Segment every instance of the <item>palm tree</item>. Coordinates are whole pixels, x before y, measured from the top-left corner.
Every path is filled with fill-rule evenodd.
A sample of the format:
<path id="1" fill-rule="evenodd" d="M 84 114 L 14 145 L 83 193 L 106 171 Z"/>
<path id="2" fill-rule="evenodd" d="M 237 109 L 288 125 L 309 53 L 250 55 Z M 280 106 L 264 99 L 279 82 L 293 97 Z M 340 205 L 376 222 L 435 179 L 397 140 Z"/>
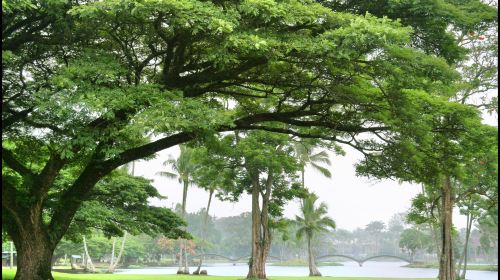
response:
<path id="1" fill-rule="evenodd" d="M 178 159 L 170 158 L 163 163 L 164 166 L 171 166 L 171 167 L 175 173 L 164 171 L 156 173 L 158 175 L 172 179 L 178 178 L 179 183 L 183 184 L 183 194 L 181 210 L 181 214 L 182 218 L 185 218 L 186 210 L 186 205 L 188 186 L 193 183 L 192 177 L 194 173 L 198 167 L 194 162 L 193 158 L 194 150 L 183 145 L 180 145 L 180 154 Z M 185 249 L 187 244 L 184 244 L 184 247 L 181 243 L 180 248 L 180 256 L 179 269 L 178 273 L 189 274 L 189 270 L 187 262 L 187 252 L 184 248 L 184 254 L 185 258 L 184 265 L 184 269 L 182 269 L 183 246 Z M 187 241 L 181 239 L 180 243 Z"/>
<path id="2" fill-rule="evenodd" d="M 302 217 L 296 215 L 296 223 L 298 224 L 299 228 L 296 234 L 297 239 L 301 239 L 305 235 L 307 239 L 308 250 L 309 276 L 321 276 L 321 274 L 317 268 L 315 262 L 313 252 L 312 253 L 311 241 L 315 233 L 318 233 L 324 231 L 328 231 L 328 229 L 335 229 L 335 222 L 331 218 L 326 216 L 328 210 L 327 206 L 323 201 L 316 209 L 314 205 L 318 198 L 316 194 L 310 192 L 303 200 L 301 211 Z"/>
<path id="3" fill-rule="evenodd" d="M 308 142 L 305 141 L 295 142 L 294 146 L 296 154 L 301 165 L 302 188 L 305 188 L 305 166 L 309 164 L 317 171 L 318 171 L 327 178 L 331 178 L 332 174 L 326 167 L 320 165 L 320 163 L 324 163 L 328 165 L 332 165 L 331 164 L 328 153 L 324 150 L 317 153 L 313 153 L 314 149 L 313 145 Z"/>

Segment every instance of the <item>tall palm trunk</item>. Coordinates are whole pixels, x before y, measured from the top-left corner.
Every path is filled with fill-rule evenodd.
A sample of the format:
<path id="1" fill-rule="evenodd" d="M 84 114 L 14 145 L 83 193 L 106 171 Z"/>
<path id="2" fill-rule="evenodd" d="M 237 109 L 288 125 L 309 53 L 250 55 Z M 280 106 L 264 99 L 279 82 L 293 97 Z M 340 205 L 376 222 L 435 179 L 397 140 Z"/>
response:
<path id="1" fill-rule="evenodd" d="M 86 260 L 85 270 L 92 272 L 95 272 L 95 268 L 92 262 L 91 258 L 89 254 L 87 245 L 86 238 L 87 237 L 83 236 L 83 240 L 84 250 L 86 258 L 87 262 Z"/>
<path id="2" fill-rule="evenodd" d="M 183 274 L 183 251 L 182 246 L 183 248 L 183 243 L 181 238 L 178 238 L 179 246 L 179 267 L 177 273 L 178 274 Z"/>
<path id="3" fill-rule="evenodd" d="M 443 182 L 441 191 L 442 197 L 441 196 L 442 201 L 441 226 L 442 247 L 440 259 L 439 276 L 439 280 L 455 280 L 455 264 L 453 258 L 452 236 L 451 232 L 452 228 L 452 221 L 453 199 L 452 188 L 449 176 L 445 176 Z"/>
<path id="4" fill-rule="evenodd" d="M 308 242 L 308 253 L 309 271 L 309 276 L 322 276 L 318 269 L 317 268 L 315 261 L 314 256 L 312 249 L 311 242 L 312 236 L 308 234 L 307 236 Z"/>
<path id="5" fill-rule="evenodd" d="M 189 274 L 189 269 L 187 259 L 187 241 L 184 239 L 180 239 L 180 241 L 183 245 L 180 246 L 180 267 L 178 273 L 185 274 Z M 188 179 L 183 179 L 183 190 L 182 207 L 181 214 L 183 219 L 187 218 L 186 217 L 186 210 L 187 194 L 189 183 Z"/>
<path id="6" fill-rule="evenodd" d="M 209 197 L 207 205 L 206 212 L 204 217 L 203 228 L 201 235 L 202 235 L 202 239 L 205 240 L 205 233 L 207 230 L 208 219 L 209 215 L 209 211 L 213 194 L 214 193 L 214 189 L 211 188 L 209 192 Z M 203 257 L 201 258 L 200 258 L 198 267 L 197 270 L 192 274 L 199 274 L 202 264 L 203 259 L 205 257 Z M 205 254 L 204 249 L 202 245 L 201 250 L 202 254 Z"/>

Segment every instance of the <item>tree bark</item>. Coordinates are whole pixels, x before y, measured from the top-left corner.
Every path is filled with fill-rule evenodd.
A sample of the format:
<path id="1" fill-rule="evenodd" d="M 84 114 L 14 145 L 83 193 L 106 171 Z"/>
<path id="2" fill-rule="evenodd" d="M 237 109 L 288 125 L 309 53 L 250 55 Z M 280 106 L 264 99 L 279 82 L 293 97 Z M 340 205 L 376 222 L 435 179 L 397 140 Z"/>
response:
<path id="1" fill-rule="evenodd" d="M 309 276 L 322 276 L 316 266 L 312 249 L 311 242 L 312 237 L 311 236 L 307 236 L 308 242 L 308 253 L 309 271 Z"/>
<path id="2" fill-rule="evenodd" d="M 58 241 L 57 236 L 48 235 L 44 226 L 42 218 L 42 201 L 39 199 L 34 201 L 28 208 L 21 205 L 18 201 L 9 199 L 6 197 L 11 196 L 15 198 L 19 197 L 18 191 L 11 185 L 2 178 L 2 223 L 9 226 L 4 227 L 12 241 L 17 251 L 17 270 L 14 280 L 52 280 L 51 269 L 53 252 Z"/>
<path id="3" fill-rule="evenodd" d="M 25 230 L 26 228 L 20 231 L 16 237 L 12 236 L 17 252 L 17 271 L 14 280 L 52 280 L 54 279 L 51 274 L 52 258 L 55 247 L 48 239 L 40 226 L 32 228 L 29 224 L 27 227 L 32 229 Z"/>
<path id="4" fill-rule="evenodd" d="M 89 256 L 87 245 L 85 236 L 83 236 L 83 240 L 84 250 L 87 261 L 85 266 L 85 270 L 87 270 L 91 272 L 95 272 L 95 268 L 92 262 L 90 255 Z"/>
<path id="5" fill-rule="evenodd" d="M 265 266 L 269 251 L 270 245 L 270 235 L 268 211 L 268 206 L 273 178 L 272 177 L 272 173 L 270 170 L 266 184 L 266 192 L 262 194 L 262 208 L 260 208 L 259 201 L 259 197 L 261 194 L 258 176 L 259 175 L 252 172 L 249 172 L 252 179 L 252 251 L 251 258 L 249 262 L 249 271 L 247 275 L 247 279 L 267 279 L 265 270 Z"/>
<path id="6" fill-rule="evenodd" d="M 441 214 L 441 227 L 442 247 L 440 259 L 439 280 L 455 280 L 455 264 L 453 258 L 452 235 L 452 221 L 453 199 L 452 188 L 449 176 L 445 176 L 443 182 L 441 192 L 442 190 L 442 204 L 443 210 Z"/>

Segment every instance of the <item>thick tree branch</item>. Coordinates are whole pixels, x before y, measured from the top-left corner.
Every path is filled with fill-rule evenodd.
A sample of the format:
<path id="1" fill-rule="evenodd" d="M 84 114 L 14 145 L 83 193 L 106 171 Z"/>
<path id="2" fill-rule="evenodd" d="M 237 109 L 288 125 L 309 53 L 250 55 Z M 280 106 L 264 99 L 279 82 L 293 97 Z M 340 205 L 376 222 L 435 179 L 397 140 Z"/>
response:
<path id="1" fill-rule="evenodd" d="M 52 237 L 56 239 L 62 237 L 71 223 L 71 219 L 79 208 L 82 202 L 86 200 L 90 192 L 97 182 L 116 168 L 128 162 L 146 157 L 152 155 L 157 152 L 170 147 L 187 142 L 195 138 L 195 134 L 181 132 L 158 140 L 139 147 L 133 148 L 125 151 L 113 158 L 103 161 L 99 152 L 96 152 L 93 157 L 80 174 L 71 187 L 66 190 L 61 196 L 60 201 L 65 201 L 64 206 L 59 206 L 55 211 L 52 217 L 49 227 L 56 234 Z"/>
<path id="2" fill-rule="evenodd" d="M 24 177 L 31 177 L 35 175 L 32 170 L 23 165 L 21 162 L 16 159 L 14 154 L 13 152 L 2 147 L 2 158 L 3 160 L 7 165 L 8 166 L 19 174 Z"/>

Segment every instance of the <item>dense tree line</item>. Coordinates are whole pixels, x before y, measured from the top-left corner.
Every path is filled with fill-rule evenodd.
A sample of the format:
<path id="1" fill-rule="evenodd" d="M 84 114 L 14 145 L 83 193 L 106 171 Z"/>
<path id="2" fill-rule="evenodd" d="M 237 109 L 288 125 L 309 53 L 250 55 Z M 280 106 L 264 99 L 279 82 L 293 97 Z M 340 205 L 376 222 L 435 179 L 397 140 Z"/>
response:
<path id="1" fill-rule="evenodd" d="M 312 244 L 316 257 L 331 254 L 342 254 L 362 258 L 370 256 L 383 254 L 409 257 L 412 253 L 415 261 L 431 263 L 437 261 L 435 249 L 431 233 L 428 229 L 406 224 L 402 215 L 397 214 L 386 224 L 380 221 L 371 222 L 364 227 L 353 230 L 347 230 L 340 228 L 320 234 L 314 238 Z M 251 238 L 250 234 L 251 222 L 250 212 L 245 212 L 237 216 L 223 217 L 210 217 L 205 235 L 206 243 L 201 239 L 203 226 L 204 208 L 197 213 L 187 213 L 188 231 L 194 236 L 193 243 L 190 247 L 193 255 L 201 253 L 201 246 L 208 253 L 214 253 L 233 258 L 249 255 Z M 157 266 L 174 265 L 178 263 L 179 241 L 160 236 L 153 237 L 143 234 L 128 237 L 125 246 L 123 261 L 123 266 L 127 267 L 136 265 L 145 266 Z M 472 263 L 494 263 L 498 255 L 498 245 L 497 228 L 477 223 L 475 228 L 471 231 L 469 251 L 469 258 Z M 298 259 L 307 260 L 307 244 L 304 239 L 296 239 L 297 226 L 290 225 L 287 239 L 282 239 L 282 235 L 278 235 L 271 246 L 270 254 L 284 260 L 293 260 Z M 113 240 L 98 232 L 93 232 L 92 236 L 87 240 L 89 253 L 95 263 L 109 263 Z M 64 239 L 54 253 L 54 261 L 61 265 L 66 255 L 68 265 L 70 255 L 83 255 L 83 243 Z M 466 228 L 462 228 L 457 234 L 457 252 L 465 242 Z M 378 240 L 373 236 L 375 225 L 382 225 L 382 229 L 374 231 L 378 234 Z M 3 252 L 9 252 L 9 242 L 3 242 Z M 227 262 L 227 260 L 214 258 L 214 261 L 220 261 Z M 338 261 L 348 261 L 339 257 Z M 189 264 L 195 265 L 197 260 Z"/>

